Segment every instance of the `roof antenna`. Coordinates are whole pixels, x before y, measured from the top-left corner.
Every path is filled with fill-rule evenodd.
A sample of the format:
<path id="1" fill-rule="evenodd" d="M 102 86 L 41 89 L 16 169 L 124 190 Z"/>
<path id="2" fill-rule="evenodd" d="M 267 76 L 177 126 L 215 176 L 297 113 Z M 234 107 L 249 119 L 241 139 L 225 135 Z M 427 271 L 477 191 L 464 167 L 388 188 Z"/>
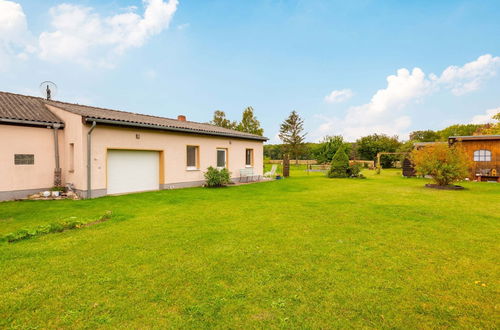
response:
<path id="1" fill-rule="evenodd" d="M 52 100 L 53 96 L 54 98 L 57 92 L 57 85 L 54 83 L 50 81 L 45 81 L 40 84 L 40 91 L 42 96 L 44 97 L 48 100 Z"/>

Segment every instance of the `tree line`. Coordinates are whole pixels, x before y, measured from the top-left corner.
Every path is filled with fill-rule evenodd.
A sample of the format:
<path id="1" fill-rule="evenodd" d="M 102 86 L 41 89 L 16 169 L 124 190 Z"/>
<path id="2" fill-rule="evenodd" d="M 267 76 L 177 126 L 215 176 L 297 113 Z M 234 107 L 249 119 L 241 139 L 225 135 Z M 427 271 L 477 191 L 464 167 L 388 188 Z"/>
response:
<path id="1" fill-rule="evenodd" d="M 314 160 L 321 164 L 330 163 L 338 149 L 342 147 L 350 159 L 367 160 L 375 160 L 378 152 L 410 152 L 416 142 L 431 142 L 446 141 L 451 136 L 488 135 L 500 134 L 500 112 L 492 117 L 497 123 L 489 124 L 460 124 L 452 125 L 441 130 L 420 130 L 411 132 L 407 141 L 400 140 L 398 136 L 391 136 L 384 134 L 373 134 L 362 137 L 353 142 L 348 142 L 340 135 L 326 136 L 318 143 L 305 142 L 304 121 L 294 109 L 280 126 L 279 137 L 282 142 L 281 144 L 264 144 L 264 158 L 278 160 L 283 159 L 283 154 L 288 154 L 291 159 Z M 219 110 L 215 111 L 211 124 L 263 136 L 263 130 L 254 114 L 254 108 L 248 107 L 243 111 L 241 121 L 237 122 L 227 119 L 224 112 Z M 381 162 L 383 167 L 393 167 L 396 160 L 401 160 L 401 156 L 395 155 L 389 155 L 382 158 Z"/>

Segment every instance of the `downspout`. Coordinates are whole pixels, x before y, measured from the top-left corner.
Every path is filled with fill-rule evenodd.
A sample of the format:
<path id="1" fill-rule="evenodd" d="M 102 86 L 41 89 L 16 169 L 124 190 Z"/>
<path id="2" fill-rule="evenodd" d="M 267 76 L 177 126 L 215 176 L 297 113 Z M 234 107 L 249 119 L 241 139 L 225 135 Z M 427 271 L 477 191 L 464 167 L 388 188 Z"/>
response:
<path id="1" fill-rule="evenodd" d="M 90 129 L 87 134 L 87 198 L 91 198 L 92 195 L 91 190 L 91 164 L 92 166 L 91 157 L 91 144 L 92 140 L 91 135 L 93 131 L 96 126 L 96 122 L 94 120 Z"/>
<path id="2" fill-rule="evenodd" d="M 60 163 L 58 136 L 58 130 L 61 126 L 60 124 L 56 123 L 52 125 L 54 134 L 54 143 L 55 161 L 54 182 L 54 186 L 59 188 L 62 184 L 61 172 Z"/>

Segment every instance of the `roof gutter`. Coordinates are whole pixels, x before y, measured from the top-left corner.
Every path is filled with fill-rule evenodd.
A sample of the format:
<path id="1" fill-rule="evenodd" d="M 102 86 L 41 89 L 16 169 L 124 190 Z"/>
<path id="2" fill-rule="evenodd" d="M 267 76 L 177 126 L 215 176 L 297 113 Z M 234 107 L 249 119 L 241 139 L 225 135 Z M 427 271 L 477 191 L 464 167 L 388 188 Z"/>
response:
<path id="1" fill-rule="evenodd" d="M 55 187 L 59 187 L 62 185 L 62 181 L 60 163 L 59 146 L 58 133 L 58 129 L 62 126 L 59 124 L 54 124 L 53 126 L 54 140 L 54 150 L 55 160 L 54 181 L 54 185 Z"/>
<path id="2" fill-rule="evenodd" d="M 156 129 L 168 131 L 194 134 L 205 135 L 211 135 L 227 137 L 245 139 L 255 140 L 262 141 L 266 141 L 269 139 L 265 137 L 255 136 L 240 136 L 222 133 L 216 132 L 209 132 L 199 131 L 188 129 L 183 128 L 167 127 L 153 124 L 135 123 L 113 120 L 105 119 L 101 119 L 88 117 L 84 119 L 88 123 L 98 123 L 123 126 Z"/>
<path id="3" fill-rule="evenodd" d="M 0 118 L 0 123 L 12 124 L 25 125 L 33 126 L 50 127 L 54 128 L 56 126 L 59 128 L 64 128 L 64 124 L 62 123 L 41 122 L 37 121 L 22 120 L 16 119 L 12 119 Z"/>
<path id="4" fill-rule="evenodd" d="M 87 198 L 91 198 L 92 194 L 91 189 L 91 178 L 92 180 L 91 173 L 91 169 L 92 165 L 91 158 L 91 149 L 92 139 L 91 135 L 96 126 L 96 121 L 93 121 L 90 129 L 87 133 Z"/>

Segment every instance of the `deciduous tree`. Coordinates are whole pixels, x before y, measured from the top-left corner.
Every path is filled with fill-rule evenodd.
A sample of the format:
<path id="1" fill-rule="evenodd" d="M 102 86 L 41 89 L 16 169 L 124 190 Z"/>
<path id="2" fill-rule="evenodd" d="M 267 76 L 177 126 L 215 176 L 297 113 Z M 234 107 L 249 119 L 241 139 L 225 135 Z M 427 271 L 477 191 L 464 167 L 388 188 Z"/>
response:
<path id="1" fill-rule="evenodd" d="M 220 110 L 216 110 L 214 113 L 213 118 L 210 122 L 210 124 L 217 126 L 226 128 L 231 129 L 235 129 L 237 125 L 237 123 L 226 118 L 226 116 L 225 112 Z"/>
<path id="2" fill-rule="evenodd" d="M 411 154 L 411 160 L 415 167 L 416 174 L 424 176 L 427 175 L 431 176 L 434 182 L 441 186 L 449 185 L 456 181 L 464 179 L 468 176 L 471 164 L 467 154 L 459 146 L 452 146 L 450 147 L 446 144 L 436 144 L 413 150 Z"/>
<path id="3" fill-rule="evenodd" d="M 254 114 L 254 110 L 251 106 L 249 107 L 248 107 L 243 111 L 242 118 L 241 122 L 238 124 L 236 129 L 240 131 L 258 135 L 262 136 L 263 134 L 263 130 L 260 126 L 260 122 L 257 119 Z"/>

